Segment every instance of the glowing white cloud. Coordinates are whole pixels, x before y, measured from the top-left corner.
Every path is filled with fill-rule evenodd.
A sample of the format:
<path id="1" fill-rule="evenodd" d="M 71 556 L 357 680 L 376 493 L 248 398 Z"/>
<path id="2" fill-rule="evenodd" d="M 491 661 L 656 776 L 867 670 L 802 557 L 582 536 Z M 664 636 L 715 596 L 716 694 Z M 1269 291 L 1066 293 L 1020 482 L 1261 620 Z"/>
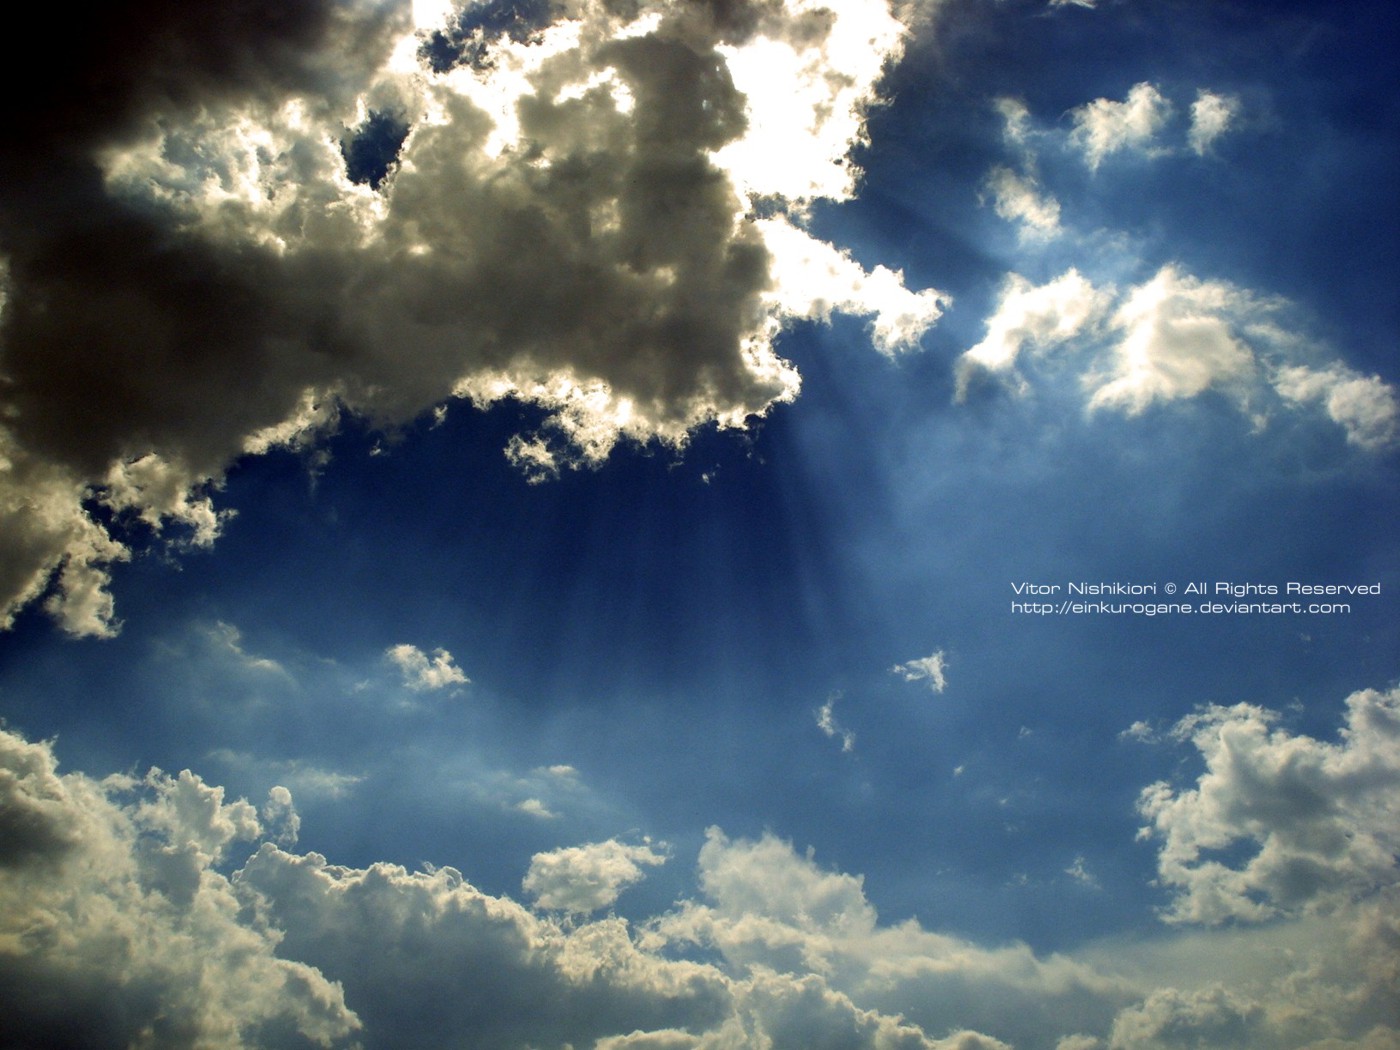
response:
<path id="1" fill-rule="evenodd" d="M 933 289 L 913 293 L 905 287 L 902 273 L 879 265 L 867 272 L 846 253 L 808 234 L 784 219 L 767 219 L 757 223 L 771 256 L 775 285 L 765 296 L 781 316 L 827 320 L 834 311 L 871 316 L 870 331 L 875 348 L 890 356 L 917 347 L 919 339 L 941 315 L 948 297 Z"/>
<path id="2" fill-rule="evenodd" d="M 1060 234 L 1060 207 L 1058 201 L 1041 193 L 1038 183 L 1032 178 L 1018 174 L 1005 167 L 996 167 L 986 181 L 986 189 L 991 193 L 996 213 L 1005 220 L 1019 224 L 1022 238 L 1026 240 L 1047 240 Z"/>
<path id="3" fill-rule="evenodd" d="M 1072 111 L 1071 118 L 1075 126 L 1072 139 L 1082 151 L 1090 168 L 1097 169 L 1104 158 L 1120 151 L 1133 151 L 1150 154 L 1154 151 L 1153 141 L 1165 125 L 1172 110 L 1171 104 L 1151 83 L 1142 82 L 1131 88 L 1125 100 L 1120 102 L 1104 98 L 1097 99 Z"/>
<path id="4" fill-rule="evenodd" d="M 1197 96 L 1191 107 L 1191 124 L 1188 133 L 1188 142 L 1192 151 L 1202 155 L 1209 151 L 1214 142 L 1231 128 L 1239 114 L 1241 107 L 1240 100 L 1236 96 L 1223 95 L 1203 89 L 1198 91 Z"/>
<path id="5" fill-rule="evenodd" d="M 1030 387 L 1015 366 L 1028 349 L 1039 355 L 1073 346 L 1089 408 L 1139 414 L 1155 403 L 1190 399 L 1212 389 L 1222 392 L 1247 413 L 1258 430 L 1267 425 L 1272 410 L 1317 405 L 1330 420 L 1342 428 L 1351 444 L 1373 452 L 1393 446 L 1400 429 L 1400 401 L 1393 387 L 1378 376 L 1367 377 L 1338 362 L 1317 366 L 1296 361 L 1326 359 L 1327 351 L 1284 327 L 1277 318 L 1290 307 L 1283 299 L 1263 297 L 1225 281 L 1200 279 L 1168 264 L 1148 281 L 1123 291 L 1095 287 L 1074 269 L 1038 287 L 1016 274 L 1009 275 L 983 340 L 960 355 L 957 367 L 959 401 L 966 397 L 978 375 L 1000 376 L 1022 393 Z"/>
<path id="6" fill-rule="evenodd" d="M 1394 388 L 1376 376 L 1364 376 L 1339 363 L 1320 369 L 1299 365 L 1280 367 L 1272 377 L 1273 387 L 1288 401 L 1301 404 L 1320 403 L 1331 419 L 1344 428 L 1349 442 L 1366 449 L 1382 449 L 1393 445 L 1400 431 L 1400 401 Z"/>
<path id="7" fill-rule="evenodd" d="M 987 323 L 987 334 L 982 340 L 963 354 L 958 364 L 958 397 L 965 397 L 971 380 L 980 371 L 1011 375 L 1019 355 L 1027 348 L 1041 350 L 1056 346 L 1077 335 L 1104 313 L 1109 298 L 1072 268 L 1060 277 L 1037 287 L 1018 274 L 1011 274 L 1005 282 L 997 308 Z"/>
<path id="8" fill-rule="evenodd" d="M 1094 380 L 1090 407 L 1115 407 L 1133 415 L 1154 401 L 1190 398 L 1213 386 L 1243 385 L 1253 378 L 1256 358 L 1238 333 L 1242 322 L 1258 311 L 1257 302 L 1247 293 L 1225 282 L 1200 280 L 1167 265 L 1148 283 L 1131 290 L 1111 321 L 1122 334 L 1115 345 L 1108 374 Z"/>
<path id="9" fill-rule="evenodd" d="M 436 649 L 431 657 L 411 644 L 399 644 L 389 647 L 385 652 L 386 657 L 400 669 L 405 686 L 413 691 L 428 691 L 469 684 L 469 679 L 455 664 L 451 653 L 443 649 Z"/>

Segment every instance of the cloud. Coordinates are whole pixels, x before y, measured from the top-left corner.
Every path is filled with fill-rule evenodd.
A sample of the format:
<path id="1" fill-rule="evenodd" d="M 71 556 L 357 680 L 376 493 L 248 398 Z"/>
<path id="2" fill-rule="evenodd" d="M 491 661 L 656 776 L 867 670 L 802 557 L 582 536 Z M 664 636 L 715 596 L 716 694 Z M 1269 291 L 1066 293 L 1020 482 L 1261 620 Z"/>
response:
<path id="1" fill-rule="evenodd" d="M 645 877 L 641 865 L 656 866 L 666 862 L 667 854 L 646 844 L 633 846 L 612 840 L 579 846 L 563 848 L 535 854 L 522 884 L 524 891 L 535 899 L 538 907 L 580 914 L 587 914 L 611 906 L 623 889 Z"/>
<path id="2" fill-rule="evenodd" d="M 260 816 L 270 838 L 281 845 L 290 846 L 295 844 L 299 834 L 301 819 L 295 808 L 291 793 L 285 786 L 277 785 L 270 789 L 268 799 L 262 808 Z"/>
<path id="3" fill-rule="evenodd" d="M 1111 320 L 1114 328 L 1120 333 L 1107 374 L 1095 380 L 1090 407 L 1115 407 L 1135 415 L 1154 401 L 1192 397 L 1213 386 L 1243 386 L 1253 377 L 1255 356 L 1236 332 L 1264 307 L 1254 296 L 1225 282 L 1202 280 L 1179 272 L 1175 266 L 1165 266 L 1146 284 L 1131 289 Z"/>
<path id="4" fill-rule="evenodd" d="M 891 669 L 891 673 L 898 675 L 906 682 L 926 681 L 933 692 L 940 693 L 944 691 L 946 684 L 946 656 L 942 650 L 937 650 L 931 656 L 895 665 Z"/>
<path id="5" fill-rule="evenodd" d="M 364 777 L 360 775 L 322 768 L 300 759 L 271 759 L 220 747 L 208 753 L 207 758 L 228 768 L 240 771 L 264 781 L 290 785 L 289 790 L 304 802 L 307 798 L 337 800 L 345 798 Z"/>
<path id="6" fill-rule="evenodd" d="M 991 193 L 996 214 L 1010 222 L 1019 223 L 1022 238 L 1028 240 L 1049 240 L 1060 233 L 1060 204 L 1052 197 L 1042 195 L 1036 179 L 1018 174 L 1005 166 L 997 166 L 986 179 L 986 190 Z"/>
<path id="7" fill-rule="evenodd" d="M 175 778 L 155 771 L 143 779 L 115 778 L 99 783 L 80 774 L 58 774 L 50 748 L 0 730 L 0 1001 L 9 1039 L 28 1045 L 260 1045 L 260 1034 L 285 1029 L 324 1045 L 360 1027 L 337 986 L 308 965 L 277 956 L 278 934 L 245 924 L 233 886 L 215 867 L 233 843 L 255 837 L 262 831 L 252 805 L 224 801 L 223 792 L 185 770 Z"/>
<path id="8" fill-rule="evenodd" d="M 452 654 L 444 649 L 435 649 L 431 658 L 413 645 L 404 643 L 388 647 L 384 655 L 401 670 L 405 687 L 415 691 L 438 690 L 454 686 L 469 684 L 469 679 L 453 662 Z"/>
<path id="9" fill-rule="evenodd" d="M 1344 428 L 1349 442 L 1365 449 L 1377 450 L 1392 446 L 1400 429 L 1400 399 L 1393 388 L 1378 376 L 1364 376 L 1341 364 L 1333 364 L 1321 369 L 1298 365 L 1280 367 L 1272 376 L 1273 387 L 1287 400 L 1298 404 L 1321 403 L 1329 418 Z"/>
<path id="10" fill-rule="evenodd" d="M 869 328 L 874 348 L 889 356 L 916 348 L 920 337 L 936 322 L 950 299 L 934 289 L 911 293 L 904 285 L 902 272 L 879 266 L 867 273 L 849 254 L 817 240 L 784 219 L 769 219 L 758 222 L 771 257 L 775 283 L 765 298 L 777 308 L 779 315 L 828 321 L 833 311 L 873 316 Z"/>
<path id="11" fill-rule="evenodd" d="M 841 696 L 840 692 L 829 695 L 825 703 L 816 711 L 816 723 L 825 736 L 832 739 L 840 738 L 842 752 L 849 753 L 854 749 L 855 739 L 855 733 L 839 725 L 835 720 L 834 709 L 836 702 Z"/>
<path id="12" fill-rule="evenodd" d="M 172 545 L 213 543 L 225 519 L 215 504 L 224 469 L 237 458 L 284 444 L 307 449 L 348 414 L 393 429 L 459 398 L 481 406 L 511 397 L 543 408 L 544 425 L 511 440 L 506 453 L 533 481 L 604 461 L 619 440 L 683 445 L 697 426 L 739 427 L 796 396 L 801 380 L 773 343 L 785 323 L 842 309 L 871 316 L 874 342 L 887 354 L 913 346 L 941 309 L 938 292 L 909 292 L 890 268 L 866 269 L 802 228 L 811 200 L 850 194 L 857 172 L 849 158 L 885 67 L 899 56 L 905 30 L 879 0 L 718 4 L 578 2 L 521 32 L 472 30 L 469 48 L 458 27 L 411 23 L 408 4 L 307 0 L 291 10 L 261 1 L 202 19 L 166 3 L 86 22 L 66 46 L 81 75 L 25 92 L 26 106 L 10 109 L 10 146 L 0 172 L 0 363 L 6 376 L 0 428 L 0 619 L 37 600 L 72 634 L 107 636 L 118 630 L 108 567 L 129 556 L 131 537 L 156 533 Z M 113 512 L 111 530 L 89 513 L 97 505 Z M 424 50 L 436 30 L 447 51 Z M 757 201 L 772 219 L 752 220 Z"/>
<path id="13" fill-rule="evenodd" d="M 1224 95 L 1201 89 L 1191 107 L 1191 124 L 1188 133 L 1188 144 L 1195 153 L 1202 155 L 1208 152 L 1216 140 L 1232 127 L 1241 110 L 1240 100 L 1236 96 Z"/>
<path id="14" fill-rule="evenodd" d="M 1104 314 L 1109 296 L 1096 288 L 1074 268 L 1042 286 L 1034 286 L 1019 274 L 1010 274 L 1004 284 L 996 310 L 988 320 L 986 337 L 959 357 L 957 395 L 960 400 L 966 397 L 972 380 L 979 374 L 987 372 L 1013 376 L 1016 360 L 1026 348 L 1041 350 L 1057 346 L 1077 335 Z"/>
<path id="15" fill-rule="evenodd" d="M 518 803 L 513 807 L 518 811 L 543 820 L 552 820 L 557 819 L 557 814 L 550 810 L 544 802 L 536 798 L 528 798 Z"/>
<path id="16" fill-rule="evenodd" d="M 1077 370 L 1088 408 L 1138 415 L 1154 404 L 1190 399 L 1212 390 L 1224 394 L 1262 430 L 1275 410 L 1316 406 L 1345 432 L 1348 442 L 1370 452 L 1392 447 L 1400 430 L 1400 397 L 1378 376 L 1367 377 L 1329 358 L 1328 350 L 1290 329 L 1286 316 L 1292 305 L 1278 297 L 1262 296 L 1226 281 L 1199 278 L 1169 263 L 1144 283 L 1122 290 L 1094 285 L 1074 268 L 1038 287 L 1015 273 L 1007 278 L 983 339 L 959 356 L 957 397 L 964 400 L 980 376 L 999 376 L 1020 393 L 1030 388 L 1017 366 L 1028 351 L 1043 359 L 1055 352 Z"/>
<path id="17" fill-rule="evenodd" d="M 1159 881 L 1173 893 L 1167 921 L 1202 923 L 1257 920 L 1333 908 L 1398 881 L 1396 856 L 1400 849 L 1400 688 L 1385 692 L 1364 690 L 1347 697 L 1345 725 L 1337 744 L 1275 729 L 1276 714 L 1253 705 L 1212 706 L 1179 722 L 1174 736 L 1193 744 L 1206 766 L 1194 787 L 1179 789 L 1161 781 L 1143 790 L 1138 809 L 1148 822 L 1141 835 L 1159 841 Z"/>
<path id="18" fill-rule="evenodd" d="M 224 874 L 230 852 L 268 832 L 254 808 L 189 772 L 96 780 L 56 770 L 51 748 L 0 730 L 0 1002 L 9 1032 L 28 1042 L 246 1046 L 416 1046 L 466 1042 L 482 1048 L 571 1045 L 656 1050 L 838 1045 L 871 1050 L 1031 1050 L 1221 1045 L 1218 1040 L 1258 1050 L 1316 1045 L 1334 1050 L 1394 1045 L 1398 942 L 1393 862 L 1379 891 L 1340 877 L 1260 926 L 1215 928 L 1087 945 L 1072 954 L 1037 955 L 1021 943 L 989 947 L 926 929 L 916 919 L 883 923 L 857 875 L 827 869 L 773 835 L 734 840 L 712 827 L 698 857 L 698 894 L 635 928 L 619 917 L 590 920 L 585 915 L 664 857 L 659 847 L 603 842 L 536 855 L 525 889 L 569 914 L 561 918 L 482 891 L 452 867 L 346 866 L 263 841 L 233 875 Z M 1202 828 L 1227 810 L 1239 825 L 1263 822 L 1316 849 L 1326 849 L 1331 819 L 1358 837 L 1392 834 L 1397 695 L 1366 692 L 1352 697 L 1341 743 L 1254 731 L 1255 711 L 1206 712 L 1180 731 L 1209 752 L 1226 728 L 1243 731 L 1240 769 L 1212 760 L 1192 802 L 1179 806 L 1160 848 L 1171 858 L 1189 819 Z M 274 791 L 272 809 L 292 800 Z"/>
<path id="19" fill-rule="evenodd" d="M 1096 170 L 1106 156 L 1123 151 L 1133 151 L 1151 156 L 1156 151 L 1152 141 L 1164 127 L 1172 111 L 1171 103 L 1150 83 L 1143 82 L 1133 86 L 1124 101 L 1119 102 L 1104 98 L 1097 99 L 1073 110 L 1070 114 L 1074 127 L 1071 137 L 1074 144 L 1082 151 L 1091 170 Z"/>
<path id="20" fill-rule="evenodd" d="M 1078 883 L 1092 889 L 1100 888 L 1099 880 L 1088 868 L 1084 857 L 1080 855 L 1075 857 L 1070 866 L 1063 870 Z"/>

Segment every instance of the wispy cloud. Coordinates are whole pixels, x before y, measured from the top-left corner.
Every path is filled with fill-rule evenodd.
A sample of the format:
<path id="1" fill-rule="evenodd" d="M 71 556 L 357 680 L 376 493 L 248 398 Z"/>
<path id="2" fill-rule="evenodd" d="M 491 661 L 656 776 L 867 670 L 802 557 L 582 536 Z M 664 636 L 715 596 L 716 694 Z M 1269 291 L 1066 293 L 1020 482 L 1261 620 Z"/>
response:
<path id="1" fill-rule="evenodd" d="M 943 650 L 938 650 L 929 656 L 895 665 L 890 669 L 891 673 L 897 675 L 907 682 L 927 682 L 929 688 L 936 693 L 942 693 L 946 686 L 946 673 L 947 659 Z"/>

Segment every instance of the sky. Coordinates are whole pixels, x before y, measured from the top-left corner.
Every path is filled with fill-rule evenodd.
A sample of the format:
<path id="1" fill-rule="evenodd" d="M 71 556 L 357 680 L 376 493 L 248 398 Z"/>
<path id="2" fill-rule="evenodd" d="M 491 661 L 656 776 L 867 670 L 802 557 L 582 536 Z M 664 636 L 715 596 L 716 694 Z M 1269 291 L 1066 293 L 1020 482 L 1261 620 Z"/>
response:
<path id="1" fill-rule="evenodd" d="M 261 0 L 225 5 L 113 4 L 55 32 L 56 49 L 7 34 L 0 209 L 0 1044 L 6 1047 L 688 1050 L 1383 1050 L 1400 1047 L 1400 305 L 1398 13 L 1382 0 L 831 0 Z"/>

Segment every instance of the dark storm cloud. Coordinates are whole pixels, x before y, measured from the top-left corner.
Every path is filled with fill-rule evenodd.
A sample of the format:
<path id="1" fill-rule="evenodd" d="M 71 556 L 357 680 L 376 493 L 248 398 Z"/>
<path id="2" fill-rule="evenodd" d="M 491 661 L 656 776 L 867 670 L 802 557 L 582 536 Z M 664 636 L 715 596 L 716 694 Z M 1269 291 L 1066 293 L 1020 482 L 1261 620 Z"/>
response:
<path id="1" fill-rule="evenodd" d="M 839 159 L 849 145 L 884 51 L 852 74 L 825 53 L 837 20 L 774 4 L 648 6 L 643 22 L 606 5 L 580 4 L 547 26 L 531 8 L 527 33 L 512 16 L 482 67 L 433 70 L 419 62 L 407 5 L 294 3 L 197 10 L 174 4 L 127 5 L 77 26 L 65 52 L 74 75 L 7 85 L 10 144 L 0 165 L 0 410 L 0 614 L 6 618 L 47 590 L 49 611 L 72 633 L 105 634 L 116 629 L 106 567 L 128 552 L 90 513 L 94 500 L 118 519 L 207 545 L 220 525 L 208 491 L 237 456 L 316 434 L 346 409 L 393 428 L 456 395 L 483 404 L 510 395 L 537 402 L 552 414 L 544 433 L 516 438 L 508 453 L 533 478 L 604 459 L 619 437 L 680 443 L 701 422 L 737 426 L 796 394 L 798 377 L 770 346 L 780 319 L 810 305 L 768 295 L 776 280 L 762 229 L 744 218 L 750 185 L 716 163 L 715 152 L 748 133 L 750 99 L 736 87 L 720 45 L 744 44 L 760 32 L 806 61 L 822 149 Z M 854 4 L 848 17 L 881 27 L 882 48 L 896 48 L 899 28 L 881 8 Z"/>

